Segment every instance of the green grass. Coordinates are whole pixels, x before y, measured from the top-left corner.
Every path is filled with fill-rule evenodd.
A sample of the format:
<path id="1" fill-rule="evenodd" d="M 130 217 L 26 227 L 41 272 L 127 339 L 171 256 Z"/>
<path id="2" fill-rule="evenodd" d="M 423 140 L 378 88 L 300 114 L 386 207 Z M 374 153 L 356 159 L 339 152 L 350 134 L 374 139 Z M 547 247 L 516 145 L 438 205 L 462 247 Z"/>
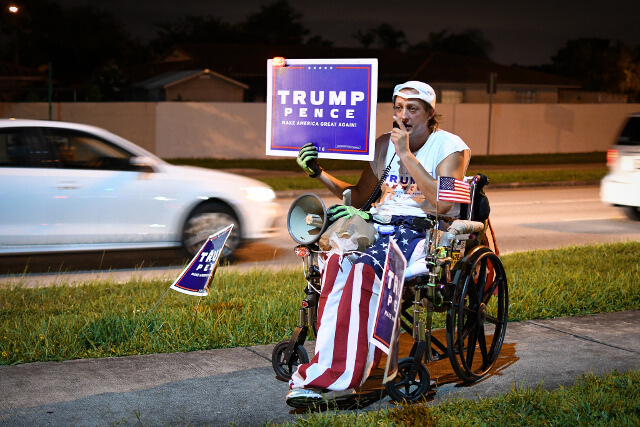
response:
<path id="1" fill-rule="evenodd" d="M 0 364 L 13 364 L 33 362 L 199 350 L 274 343 L 289 336 L 297 322 L 297 312 L 303 295 L 304 281 L 301 272 L 289 270 L 276 272 L 256 270 L 244 273 L 222 269 L 217 273 L 209 297 L 199 298 L 170 291 L 150 314 L 145 316 L 171 284 L 171 280 L 133 281 L 123 284 L 108 282 L 92 282 L 79 287 L 60 286 L 42 288 L 0 287 Z M 636 256 L 640 251 L 640 241 L 614 244 L 570 247 L 565 249 L 508 254 L 502 257 L 509 279 L 511 320 L 558 317 L 636 309 L 640 306 L 640 262 Z M 443 327 L 444 316 L 436 315 L 435 327 Z"/>
<path id="2" fill-rule="evenodd" d="M 321 426 L 367 427 L 372 425 L 387 426 L 517 426 L 567 426 L 572 425 L 595 426 L 640 426 L 640 370 L 621 373 L 614 371 L 602 376 L 589 374 L 579 377 L 571 387 L 564 387 L 551 391 L 539 386 L 535 388 L 513 387 L 510 392 L 493 397 L 474 400 L 466 400 L 461 398 L 449 399 L 435 406 L 417 405 L 397 405 L 391 408 L 374 411 L 362 411 L 337 413 L 333 411 L 312 414 L 305 418 L 300 417 L 294 425 L 312 427 Z"/>
<path id="3" fill-rule="evenodd" d="M 588 153 L 523 155 L 479 156 L 472 157 L 467 175 L 473 175 L 477 173 L 485 173 L 489 178 L 492 185 L 500 184 L 581 181 L 597 182 L 608 172 L 605 163 L 605 153 L 599 152 Z M 170 163 L 217 169 L 236 168 L 245 168 L 269 171 L 274 170 L 281 171 L 300 172 L 295 176 L 271 176 L 267 173 L 263 176 L 254 177 L 272 187 L 275 191 L 324 189 L 323 185 L 316 180 L 307 179 L 293 158 L 289 159 L 170 159 Z M 550 164 L 601 164 L 601 167 L 584 169 L 568 169 L 539 171 L 495 171 L 489 172 L 483 171 L 483 166 L 488 165 L 516 166 L 521 165 L 548 165 Z M 343 160 L 322 159 L 322 165 L 329 171 L 354 171 L 348 174 L 337 174 L 336 177 L 346 182 L 353 184 L 357 183 L 363 166 L 363 162 Z"/>
<path id="4" fill-rule="evenodd" d="M 583 153 L 540 154 L 514 155 L 503 155 L 481 156 L 472 154 L 470 166 L 483 165 L 509 165 L 513 166 L 524 165 L 538 165 L 561 164 L 606 164 L 606 152 L 585 152 Z"/>
<path id="5" fill-rule="evenodd" d="M 547 171 L 504 171 L 482 172 L 482 169 L 470 169 L 468 175 L 474 175 L 477 173 L 484 173 L 490 178 L 490 184 L 488 188 L 491 188 L 491 184 L 533 183 L 552 182 L 596 182 L 603 178 L 607 172 L 607 167 L 588 169 L 555 170 Z M 302 174 L 298 177 L 257 177 L 257 179 L 269 185 L 276 191 L 291 190 L 316 189 L 325 188 L 322 183 L 316 180 L 308 179 Z M 336 175 L 337 178 L 349 183 L 353 184 L 357 183 L 360 174 Z"/>
<path id="6" fill-rule="evenodd" d="M 472 155 L 470 167 L 481 165 L 500 165 L 504 166 L 561 164 L 590 164 L 599 163 L 604 165 L 606 161 L 606 152 L 587 152 L 582 153 L 542 154 L 480 156 Z M 215 169 L 242 168 L 285 171 L 300 171 L 299 167 L 293 158 L 251 159 L 222 159 L 200 158 L 175 158 L 166 160 L 172 164 L 189 165 Z M 363 161 L 321 159 L 322 166 L 329 170 L 361 170 L 363 166 Z"/>

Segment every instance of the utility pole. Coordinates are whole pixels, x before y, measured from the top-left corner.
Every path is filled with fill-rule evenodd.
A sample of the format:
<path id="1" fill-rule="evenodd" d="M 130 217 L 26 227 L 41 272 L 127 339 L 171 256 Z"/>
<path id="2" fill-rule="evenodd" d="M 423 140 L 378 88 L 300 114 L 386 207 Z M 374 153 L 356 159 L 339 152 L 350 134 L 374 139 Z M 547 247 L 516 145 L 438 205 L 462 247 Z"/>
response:
<path id="1" fill-rule="evenodd" d="M 49 62 L 48 65 L 48 107 L 49 119 L 51 122 L 52 118 L 52 90 L 53 86 L 52 73 L 52 62 Z"/>
<path id="2" fill-rule="evenodd" d="M 489 106 L 488 129 L 487 148 L 486 155 L 488 156 L 490 155 L 491 139 L 492 109 L 492 100 L 493 94 L 497 93 L 497 73 L 489 73 L 487 85 L 487 92 L 489 95 Z"/>

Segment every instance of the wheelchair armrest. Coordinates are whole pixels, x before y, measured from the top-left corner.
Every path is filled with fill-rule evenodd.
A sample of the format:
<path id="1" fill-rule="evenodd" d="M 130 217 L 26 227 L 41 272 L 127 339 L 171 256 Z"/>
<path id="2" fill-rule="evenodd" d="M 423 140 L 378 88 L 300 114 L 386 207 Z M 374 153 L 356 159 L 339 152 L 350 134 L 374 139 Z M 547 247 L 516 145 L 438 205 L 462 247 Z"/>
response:
<path id="1" fill-rule="evenodd" d="M 444 247 L 451 246 L 451 242 L 456 238 L 456 236 L 464 234 L 477 233 L 484 231 L 485 227 L 485 222 L 474 221 L 466 220 L 455 220 L 447 230 L 440 238 L 438 246 Z"/>

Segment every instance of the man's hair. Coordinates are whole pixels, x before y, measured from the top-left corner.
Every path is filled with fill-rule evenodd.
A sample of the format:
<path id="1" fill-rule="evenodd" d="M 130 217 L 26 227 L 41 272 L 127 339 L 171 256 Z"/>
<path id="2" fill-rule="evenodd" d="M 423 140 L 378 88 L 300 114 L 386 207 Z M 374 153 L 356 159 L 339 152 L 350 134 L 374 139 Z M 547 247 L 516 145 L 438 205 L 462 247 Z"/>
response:
<path id="1" fill-rule="evenodd" d="M 433 116 L 429 119 L 428 123 L 428 127 L 431 132 L 436 132 L 439 128 L 439 122 L 442 116 L 436 112 L 433 107 L 423 100 L 417 98 L 417 100 L 423 107 L 427 113 L 434 111 Z"/>
<path id="2" fill-rule="evenodd" d="M 430 113 L 430 110 L 434 110 L 434 112 L 433 116 L 429 119 L 428 123 L 428 127 L 431 132 L 436 132 L 439 128 L 439 122 L 442 116 L 436 112 L 435 113 L 435 109 L 423 101 L 419 101 L 422 102 L 427 107 L 426 111 Z"/>
<path id="3" fill-rule="evenodd" d="M 421 99 L 414 99 L 421 104 L 427 113 L 430 113 L 433 109 L 434 113 L 433 116 L 428 122 L 428 129 L 432 132 L 436 132 L 439 128 L 439 123 L 442 115 L 437 113 L 434 108 L 425 101 Z M 393 102 L 395 107 L 395 96 Z M 414 90 L 416 89 L 410 88 Z"/>

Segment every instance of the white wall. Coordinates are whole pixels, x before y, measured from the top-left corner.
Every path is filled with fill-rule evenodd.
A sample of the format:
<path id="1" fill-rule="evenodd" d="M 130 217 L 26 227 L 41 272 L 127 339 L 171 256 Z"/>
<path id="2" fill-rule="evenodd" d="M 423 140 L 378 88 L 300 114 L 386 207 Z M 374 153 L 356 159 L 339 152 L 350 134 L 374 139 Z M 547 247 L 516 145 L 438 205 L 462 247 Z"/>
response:
<path id="1" fill-rule="evenodd" d="M 165 158 L 185 157 L 190 158 L 265 158 L 266 118 L 266 105 L 262 103 L 214 103 L 164 102 L 156 103 L 53 103 L 53 120 L 73 121 L 101 126 L 134 142 Z M 610 145 L 628 113 L 640 111 L 639 104 L 492 104 L 492 110 L 490 154 L 563 153 L 605 151 Z M 487 151 L 489 104 L 439 104 L 436 109 L 442 115 L 441 128 L 460 135 L 471 148 L 472 154 L 485 155 Z M 48 119 L 48 105 L 44 103 L 0 103 L 0 118 L 12 117 Z M 377 108 L 377 135 L 391 130 L 392 103 L 380 103 Z"/>

